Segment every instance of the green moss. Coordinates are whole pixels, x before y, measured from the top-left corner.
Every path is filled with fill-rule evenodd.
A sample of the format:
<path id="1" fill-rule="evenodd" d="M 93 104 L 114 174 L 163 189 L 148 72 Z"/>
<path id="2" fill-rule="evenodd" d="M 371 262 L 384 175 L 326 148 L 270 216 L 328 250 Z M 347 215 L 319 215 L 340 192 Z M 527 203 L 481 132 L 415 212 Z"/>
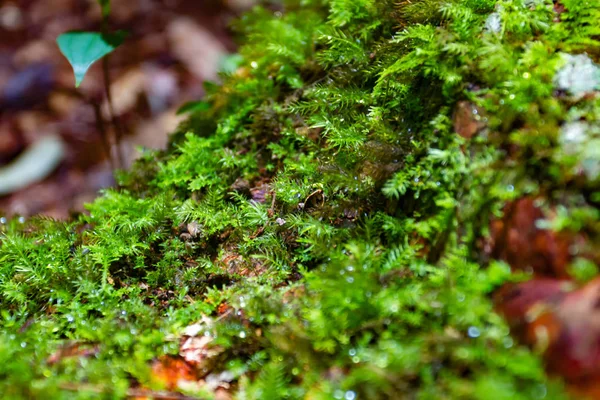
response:
<path id="1" fill-rule="evenodd" d="M 223 74 L 223 85 L 209 85 L 205 103 L 172 137 L 168 151 L 147 153 L 129 172 L 120 175 L 120 187 L 106 192 L 88 207 L 90 213 L 66 223 L 35 219 L 22 223 L 14 219 L 3 226 L 0 248 L 0 390 L 3 398 L 71 398 L 124 397 L 135 381 L 154 388 L 149 363 L 164 354 L 178 354 L 181 329 L 202 319 L 220 354 L 204 364 L 204 374 L 231 371 L 237 398 L 491 398 L 565 398 L 560 383 L 545 378 L 539 357 L 512 341 L 506 323 L 493 311 L 489 293 L 512 277 L 506 264 L 486 261 L 479 244 L 504 202 L 524 194 L 542 195 L 564 208 L 548 229 L 585 231 L 593 242 L 599 233 L 597 174 L 590 173 L 600 161 L 594 145 L 598 141 L 600 106 L 595 96 L 575 97 L 556 88 L 555 75 L 565 64 L 564 54 L 586 54 L 597 63 L 600 57 L 599 4 L 564 0 L 565 12 L 557 16 L 551 1 L 491 0 L 448 1 L 290 0 L 283 15 L 258 8 L 241 18 L 236 27 L 245 40 L 239 69 Z M 479 127 L 479 135 L 468 141 L 457 134 L 453 116 L 459 101 L 467 101 L 474 113 L 467 121 Z M 50 362 L 48 358 L 69 340 L 98 347 L 95 355 Z M 597 266 L 578 261 L 573 267 L 581 279 L 588 279 Z M 580 123 L 580 134 L 561 137 L 569 123 Z"/>

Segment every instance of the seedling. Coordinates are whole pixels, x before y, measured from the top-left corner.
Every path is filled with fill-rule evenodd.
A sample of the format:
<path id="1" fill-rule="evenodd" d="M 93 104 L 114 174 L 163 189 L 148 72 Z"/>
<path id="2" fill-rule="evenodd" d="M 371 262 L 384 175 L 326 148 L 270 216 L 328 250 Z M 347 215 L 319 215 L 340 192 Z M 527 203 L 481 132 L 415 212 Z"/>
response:
<path id="1" fill-rule="evenodd" d="M 122 131 L 115 114 L 110 89 L 110 78 L 108 66 L 108 55 L 123 43 L 126 34 L 122 31 L 111 33 L 107 31 L 108 18 L 110 13 L 110 0 L 97 0 L 102 9 L 103 27 L 102 32 L 88 32 L 78 31 L 63 33 L 57 37 L 57 43 L 61 52 L 67 59 L 73 68 L 76 88 L 80 86 L 89 68 L 98 60 L 103 59 L 103 71 L 105 94 L 109 108 L 109 112 L 115 135 L 115 143 L 117 148 L 118 166 L 122 168 L 124 164 L 123 157 L 120 150 L 120 141 L 122 137 Z M 95 102 L 89 102 L 94 108 L 97 125 L 102 137 L 103 143 L 110 161 L 114 165 L 110 150 L 110 141 L 99 105 Z"/>

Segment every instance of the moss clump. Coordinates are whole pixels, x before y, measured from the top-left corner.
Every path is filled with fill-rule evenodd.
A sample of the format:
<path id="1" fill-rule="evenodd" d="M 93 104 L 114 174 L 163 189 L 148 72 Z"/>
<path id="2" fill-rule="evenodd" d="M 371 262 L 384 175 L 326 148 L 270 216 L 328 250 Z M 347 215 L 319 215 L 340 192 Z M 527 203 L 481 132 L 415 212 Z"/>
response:
<path id="1" fill-rule="evenodd" d="M 238 398 L 437 398 L 564 398 L 560 383 L 547 381 L 537 356 L 512 341 L 506 324 L 492 309 L 489 293 L 512 276 L 506 263 L 490 261 L 480 243 L 505 202 L 526 194 L 546 197 L 548 204 L 562 204 L 563 217 L 549 229 L 585 231 L 592 243 L 598 234 L 598 153 L 591 149 L 598 140 L 600 104 L 592 86 L 571 94 L 569 87 L 557 88 L 556 73 L 569 61 L 564 56 L 586 53 L 590 63 L 600 58 L 600 3 L 563 0 L 558 7 L 545 0 L 392 1 L 384 0 L 288 0 L 284 14 L 259 8 L 242 17 L 236 28 L 245 39 L 240 66 L 218 86 L 210 86 L 205 103 L 173 137 L 168 152 L 150 152 L 120 179 L 120 184 L 88 206 L 90 212 L 67 224 L 41 219 L 4 224 L 0 248 L 0 390 L 3 398 L 63 398 L 126 397 L 134 387 L 162 388 L 152 363 L 166 355 L 191 356 L 178 338 L 204 338 L 192 363 L 195 376 L 206 385 L 180 385 L 170 389 L 211 397 L 214 379 L 221 379 Z M 569 124 L 582 124 L 577 134 L 568 134 Z"/>

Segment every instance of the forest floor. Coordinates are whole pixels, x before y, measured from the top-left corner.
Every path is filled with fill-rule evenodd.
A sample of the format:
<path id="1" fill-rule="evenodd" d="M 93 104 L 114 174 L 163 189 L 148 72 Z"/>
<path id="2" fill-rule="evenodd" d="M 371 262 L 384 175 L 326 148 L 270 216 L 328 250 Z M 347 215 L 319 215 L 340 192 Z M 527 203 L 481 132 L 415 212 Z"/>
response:
<path id="1" fill-rule="evenodd" d="M 48 216 L 63 219 L 69 217 L 70 213 L 83 211 L 83 204 L 94 199 L 99 189 L 114 185 L 113 173 L 97 127 L 94 111 L 87 101 L 103 102 L 103 82 L 100 62 L 93 67 L 80 89 L 83 99 L 73 95 L 73 71 L 56 46 L 56 37 L 67 30 L 94 30 L 100 27 L 100 10 L 94 3 L 71 0 L 29 0 L 14 2 L 3 2 L 0 7 L 0 167 L 7 164 L 32 144 L 47 136 L 58 136 L 66 147 L 58 168 L 45 179 L 9 195 L 0 196 L 0 208 L 6 217 L 13 215 L 29 216 L 41 213 Z M 137 157 L 136 147 L 165 148 L 168 133 L 172 132 L 183 119 L 175 113 L 184 102 L 200 98 L 204 93 L 203 80 L 217 80 L 217 71 L 226 56 L 235 49 L 228 26 L 231 20 L 253 2 L 196 1 L 190 0 L 158 1 L 135 0 L 114 3 L 111 21 L 114 29 L 123 29 L 129 33 L 127 41 L 110 59 L 111 91 L 115 100 L 115 110 L 127 135 L 120 144 L 126 167 Z M 109 114 L 104 103 L 105 118 Z M 113 155 L 117 152 L 113 143 Z"/>

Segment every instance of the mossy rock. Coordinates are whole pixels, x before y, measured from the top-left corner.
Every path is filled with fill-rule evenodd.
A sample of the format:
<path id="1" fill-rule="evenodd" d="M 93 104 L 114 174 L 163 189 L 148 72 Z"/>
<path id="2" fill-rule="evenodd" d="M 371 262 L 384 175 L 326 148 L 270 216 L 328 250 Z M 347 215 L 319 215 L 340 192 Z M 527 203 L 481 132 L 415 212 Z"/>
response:
<path id="1" fill-rule="evenodd" d="M 222 85 L 209 85 L 204 103 L 172 137 L 168 151 L 147 153 L 127 172 L 119 176 L 120 187 L 106 191 L 88 207 L 90 213 L 66 223 L 39 218 L 4 223 L 0 243 L 0 392 L 5 399 L 90 398 L 125 398 L 162 390 L 206 398 L 232 393 L 238 399 L 355 399 L 400 398 L 565 399 L 562 382 L 546 377 L 540 356 L 512 340 L 507 323 L 494 311 L 490 293 L 507 281 L 527 279 L 527 273 L 512 274 L 509 266 L 486 251 L 491 222 L 500 216 L 505 203 L 523 197 L 537 197 L 561 211 L 548 230 L 585 232 L 588 243 L 598 242 L 600 104 L 597 80 L 578 81 L 581 71 L 596 77 L 600 51 L 600 2 L 567 0 L 444 0 L 288 0 L 282 13 L 258 8 L 242 17 L 235 26 L 243 40 L 241 63 L 234 72 L 224 73 Z"/>

